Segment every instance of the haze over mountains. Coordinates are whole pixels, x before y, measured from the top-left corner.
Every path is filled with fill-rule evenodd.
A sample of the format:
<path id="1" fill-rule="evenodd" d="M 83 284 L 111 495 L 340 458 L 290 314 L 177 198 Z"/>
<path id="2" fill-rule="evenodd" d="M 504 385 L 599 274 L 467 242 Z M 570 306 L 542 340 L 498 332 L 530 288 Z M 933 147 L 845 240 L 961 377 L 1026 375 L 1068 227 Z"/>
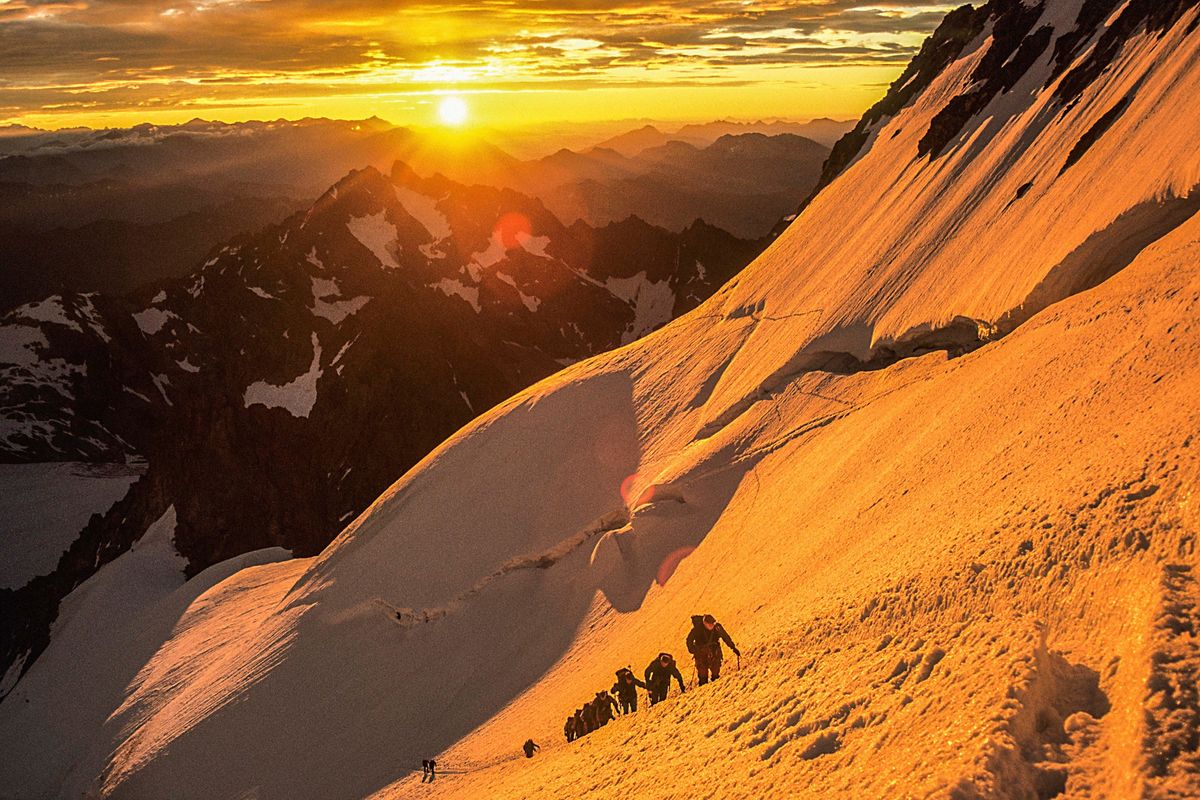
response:
<path id="1" fill-rule="evenodd" d="M 11 447 L 91 444 L 150 455 L 145 487 L 159 463 L 180 476 L 95 522 L 34 590 L 0 591 L 1 618 L 31 621 L 3 643 L 11 663 L 0 708 L 0 785 L 21 797 L 690 797 L 1187 798 L 1200 796 L 1200 510 L 1200 404 L 1200 116 L 1185 111 L 1200 90 L 1200 4 L 1192 0 L 993 0 L 951 11 L 877 105 L 835 147 L 797 218 L 750 264 L 702 299 L 721 233 L 688 251 L 688 232 L 655 231 L 665 262 L 652 270 L 602 242 L 622 229 L 563 224 L 528 197 L 408 173 L 354 172 L 287 223 L 233 242 L 197 273 L 107 306 L 80 296 L 9 313 L 0 341 L 15 363 Z M 665 648 L 680 657 L 690 615 L 714 612 L 744 651 L 722 678 L 564 744 L 562 718 L 628 663 L 638 669 Z M 222 561 L 238 536 L 276 545 L 299 530 L 287 504 L 306 504 L 299 484 L 261 514 L 252 506 L 265 476 L 300 463 L 303 489 L 327 492 L 428 434 L 426 407 L 469 421 L 402 474 L 314 557 L 271 546 Z M 100 417 L 79 393 L 111 372 L 160 413 L 198 421 L 181 442 L 134 443 L 139 424 Z M 250 489 L 203 482 L 190 473 L 239 426 L 254 429 Z M 415 767 L 432 756 L 447 770 L 434 784 L 418 784 Z M 487 410 L 478 407 L 524 378 L 548 375 Z M 93 348 L 98 364 L 72 359 L 75 346 Z M 533 760 L 517 750 L 527 737 L 543 745 Z"/>
<path id="2" fill-rule="evenodd" d="M 140 125 L 130 129 L 45 132 L 10 128 L 0 141 L 0 309 L 60 291 L 125 291 L 152 280 L 185 274 L 211 249 L 239 233 L 249 233 L 303 208 L 349 171 L 370 165 L 386 172 L 399 159 L 427 178 L 439 172 L 461 183 L 513 188 L 539 198 L 567 225 L 579 218 L 595 226 L 633 216 L 678 232 L 699 218 L 744 238 L 759 238 L 814 185 L 828 150 L 790 132 L 812 128 L 819 135 L 846 123 L 722 123 L 687 126 L 681 131 L 688 145 L 623 158 L 590 146 L 578 153 L 562 150 L 538 159 L 517 160 L 478 135 L 406 129 L 371 118 L 362 121 L 312 120 L 227 124 L 198 120 L 178 126 Z M 652 146 L 661 147 L 672 138 L 659 133 Z"/>

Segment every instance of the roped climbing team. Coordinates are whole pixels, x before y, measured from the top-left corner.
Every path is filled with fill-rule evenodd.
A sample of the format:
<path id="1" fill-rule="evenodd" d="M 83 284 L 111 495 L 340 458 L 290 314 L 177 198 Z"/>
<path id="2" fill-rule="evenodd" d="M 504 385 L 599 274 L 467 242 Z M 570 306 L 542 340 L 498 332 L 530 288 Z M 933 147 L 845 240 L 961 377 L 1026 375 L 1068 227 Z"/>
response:
<path id="1" fill-rule="evenodd" d="M 638 687 L 647 690 L 651 706 L 667 698 L 672 677 L 677 682 L 681 693 L 685 692 L 684 680 L 671 653 L 662 652 L 649 663 L 643 674 L 644 681 L 638 679 L 628 666 L 616 671 L 616 682 L 607 692 L 599 691 L 571 715 L 566 718 L 564 733 L 567 741 L 571 742 L 605 725 L 619 713 L 628 714 L 637 711 Z M 710 614 L 692 616 L 691 621 L 693 626 L 686 639 L 686 645 L 695 662 L 698 684 L 702 685 L 719 678 L 724 654 L 720 645 L 723 641 L 740 659 L 740 652 L 723 626 Z"/>

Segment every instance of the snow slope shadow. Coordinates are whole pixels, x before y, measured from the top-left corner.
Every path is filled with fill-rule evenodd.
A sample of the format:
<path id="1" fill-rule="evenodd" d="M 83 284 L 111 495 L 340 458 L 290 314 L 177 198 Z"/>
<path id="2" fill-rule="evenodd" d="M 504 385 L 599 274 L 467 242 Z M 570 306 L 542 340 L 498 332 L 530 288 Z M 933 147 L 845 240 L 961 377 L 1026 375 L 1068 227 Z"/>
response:
<path id="1" fill-rule="evenodd" d="M 1059 796 L 1066 791 L 1073 759 L 1079 757 L 1090 737 L 1085 733 L 1111 710 L 1110 702 L 1100 687 L 1100 675 L 1085 665 L 1067 661 L 1062 654 L 1050 650 L 1043 641 L 1034 653 L 1024 674 L 1009 688 L 1004 721 L 997 731 L 985 762 L 992 790 L 1004 796 L 1037 798 L 1043 800 Z M 950 795 L 957 800 L 980 796 L 978 786 L 965 780 Z"/>
<path id="2" fill-rule="evenodd" d="M 238 796 L 250 784 L 259 798 L 365 796 L 395 781 L 424 758 L 433 757 L 493 716 L 538 681 L 569 651 L 597 598 L 588 563 L 590 541 L 626 519 L 619 488 L 623 478 L 637 470 L 640 450 L 629 375 L 616 372 L 581 377 L 546 394 L 534 390 L 456 435 L 400 481 L 326 551 L 267 618 L 246 620 L 239 634 L 217 644 L 180 637 L 170 649 L 179 655 L 205 651 L 185 667 L 148 668 L 113 726 L 124 728 L 112 738 L 133 743 L 114 754 L 105 788 L 122 796 L 196 796 L 179 787 L 204 787 L 205 796 Z M 216 695 L 204 672 L 262 649 L 255 641 L 256 626 L 286 644 L 286 659 L 276 653 L 255 667 L 255 679 L 238 688 L 236 703 Z M 231 727 L 244 731 L 246 745 L 214 776 L 208 755 L 218 750 Z M 204 709 L 178 726 L 179 709 Z M 179 627 L 205 637 L 203 624 Z M 269 619 L 290 618 L 285 631 Z"/>
<path id="3" fill-rule="evenodd" d="M 846 375 L 887 369 L 900 361 L 934 352 L 945 352 L 949 358 L 958 358 L 1011 333 L 1039 313 L 1064 300 L 1097 287 L 1120 273 L 1147 249 L 1200 212 L 1200 189 L 1194 188 L 1185 195 L 1146 201 L 1130 208 L 1106 226 L 1091 235 L 1047 272 L 1021 303 L 993 320 L 957 315 L 939 325 L 924 323 L 895 336 L 874 338 L 874 325 L 863 323 L 839 327 L 807 342 L 748 394 L 729 405 L 701 428 L 696 439 L 705 439 L 724 429 L 759 401 L 772 397 L 797 379 L 814 372 Z"/>
<path id="4" fill-rule="evenodd" d="M 680 562 L 699 546 L 720 518 L 756 459 L 734 460 L 730 458 L 726 466 L 706 472 L 701 468 L 669 483 L 653 486 L 647 492 L 649 500 L 635 507 L 627 524 L 617 529 L 604 532 L 593 548 L 590 559 L 593 580 L 615 610 L 625 613 L 638 610 L 654 583 L 665 585 Z"/>
<path id="5" fill-rule="evenodd" d="M 1094 233 L 1047 273 L 1043 280 L 1029 293 L 1024 302 L 996 322 L 996 336 L 1006 335 L 1041 311 L 1058 302 L 1098 286 L 1128 267 L 1141 252 L 1179 227 L 1200 210 L 1200 190 L 1194 188 L 1186 195 L 1144 202 L 1127 210 L 1105 228 Z"/>

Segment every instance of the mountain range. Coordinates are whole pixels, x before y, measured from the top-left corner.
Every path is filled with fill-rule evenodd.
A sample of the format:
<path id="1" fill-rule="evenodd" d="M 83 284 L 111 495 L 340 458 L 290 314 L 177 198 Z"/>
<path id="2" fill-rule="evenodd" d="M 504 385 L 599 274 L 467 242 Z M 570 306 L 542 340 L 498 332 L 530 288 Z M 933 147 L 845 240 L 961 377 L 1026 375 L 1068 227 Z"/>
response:
<path id="1" fill-rule="evenodd" d="M 559 152 L 521 162 L 475 134 L 397 128 L 377 119 L 354 121 L 310 120 L 226 124 L 199 120 L 176 126 L 139 125 L 129 129 L 10 132 L 0 143 L 0 310 L 61 292 L 124 292 L 156 280 L 184 275 L 214 247 L 241 233 L 251 233 L 302 209 L 348 172 L 369 165 L 386 172 L 397 159 L 425 177 L 440 173 L 463 184 L 510 188 L 541 199 L 565 224 L 583 220 L 594 227 L 635 217 L 678 232 L 700 219 L 744 238 L 760 238 L 815 185 L 828 149 L 789 133 L 766 135 L 742 129 L 755 126 L 725 123 L 696 126 L 687 138 L 702 145 L 660 142 L 647 153 L 627 157 L 597 148 Z M 714 130 L 740 131 L 718 137 Z"/>
<path id="2" fill-rule="evenodd" d="M 0 601 L 11 624 L 2 629 L 6 665 L 27 663 L 44 645 L 60 599 L 129 545 L 169 504 L 176 510 L 176 540 L 193 573 L 238 554 L 271 545 L 314 555 L 395 478 L 471 418 L 563 366 L 632 341 L 698 304 L 758 253 L 766 242 L 744 241 L 699 222 L 676 234 L 632 218 L 600 228 L 562 225 L 540 202 L 508 190 L 462 186 L 442 177 L 422 178 L 400 163 L 388 177 L 371 168 L 348 174 L 302 213 L 215 250 L 199 270 L 122 295 L 60 294 L 16 308 L 0 319 L 0 455 L 17 477 L 42 470 L 62 478 L 52 463 L 149 464 L 119 503 L 103 492 L 84 531 L 42 530 L 49 551 L 31 570 L 10 576 Z M 111 483 L 126 487 L 128 472 L 116 471 Z"/>

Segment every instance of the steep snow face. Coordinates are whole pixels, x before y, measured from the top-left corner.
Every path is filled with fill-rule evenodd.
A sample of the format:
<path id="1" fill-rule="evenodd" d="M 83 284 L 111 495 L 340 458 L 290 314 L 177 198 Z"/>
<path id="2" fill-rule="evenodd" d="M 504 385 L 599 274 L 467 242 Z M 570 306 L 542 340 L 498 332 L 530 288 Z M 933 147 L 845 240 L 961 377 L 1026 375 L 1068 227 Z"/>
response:
<path id="1" fill-rule="evenodd" d="M 0 618 L 33 620 L 0 630 L 0 670 L 21 674 L 43 649 L 59 600 L 120 554 L 171 498 L 178 506 L 179 548 L 194 571 L 254 548 L 283 544 L 309 555 L 317 552 L 401 473 L 473 416 L 559 368 L 622 343 L 636 310 L 603 289 L 605 279 L 639 272 L 675 288 L 671 314 L 693 307 L 763 248 L 700 224 L 678 235 L 633 220 L 598 231 L 559 223 L 540 204 L 510 191 L 461 186 L 443 178 L 422 179 L 399 165 L 390 178 L 373 169 L 352 173 L 302 215 L 217 250 L 192 276 L 118 297 L 65 295 L 15 310 L 0 322 L 0 456 L 14 461 L 99 460 L 122 463 L 131 456 L 151 454 L 150 470 L 121 507 L 103 516 L 42 581 L 0 598 Z M 512 221 L 506 248 L 487 271 L 472 278 L 468 255 L 484 246 L 504 218 Z M 166 442 L 189 453 L 188 459 L 152 455 Z M 702 275 L 690 267 L 701 249 L 715 267 Z"/>
<path id="2" fill-rule="evenodd" d="M 6 699 L 0 717 L 0 733 L 6 742 L 5 791 L 21 797 L 69 795 L 64 788 L 101 769 L 108 754 L 95 748 L 100 728 L 125 697 L 126 684 L 135 677 L 153 651 L 168 637 L 184 611 L 208 590 L 233 575 L 242 580 L 255 574 L 256 566 L 286 561 L 290 554 L 280 549 L 257 551 L 213 567 L 184 584 L 184 563 L 172 544 L 177 515 L 171 506 L 129 550 L 80 586 L 64 602 L 52 643 L 37 666 Z M 92 652 L 97 661 L 79 660 L 79 652 Z M 107 665 L 103 670 L 95 669 L 100 660 Z"/>

